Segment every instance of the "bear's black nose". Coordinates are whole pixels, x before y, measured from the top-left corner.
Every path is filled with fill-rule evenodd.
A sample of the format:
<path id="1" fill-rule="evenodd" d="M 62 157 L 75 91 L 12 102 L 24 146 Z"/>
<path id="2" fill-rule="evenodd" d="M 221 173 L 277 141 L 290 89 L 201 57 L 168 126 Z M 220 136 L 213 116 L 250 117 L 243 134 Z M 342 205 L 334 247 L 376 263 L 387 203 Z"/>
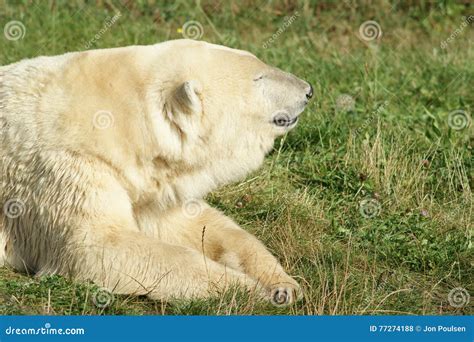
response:
<path id="1" fill-rule="evenodd" d="M 308 100 L 312 98 L 313 94 L 313 89 L 312 85 L 308 82 L 309 86 L 309 90 L 307 94 L 306 93 L 306 97 Z"/>

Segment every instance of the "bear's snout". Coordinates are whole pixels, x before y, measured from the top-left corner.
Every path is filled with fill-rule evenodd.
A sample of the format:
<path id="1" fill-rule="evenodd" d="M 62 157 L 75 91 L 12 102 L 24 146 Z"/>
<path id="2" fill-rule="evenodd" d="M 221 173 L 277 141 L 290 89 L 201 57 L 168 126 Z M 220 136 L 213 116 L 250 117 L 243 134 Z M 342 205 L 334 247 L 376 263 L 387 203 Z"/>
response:
<path id="1" fill-rule="evenodd" d="M 307 82 L 309 86 L 309 90 L 307 91 L 306 96 L 307 100 L 310 100 L 313 96 L 313 88 L 311 84 L 312 83 Z"/>

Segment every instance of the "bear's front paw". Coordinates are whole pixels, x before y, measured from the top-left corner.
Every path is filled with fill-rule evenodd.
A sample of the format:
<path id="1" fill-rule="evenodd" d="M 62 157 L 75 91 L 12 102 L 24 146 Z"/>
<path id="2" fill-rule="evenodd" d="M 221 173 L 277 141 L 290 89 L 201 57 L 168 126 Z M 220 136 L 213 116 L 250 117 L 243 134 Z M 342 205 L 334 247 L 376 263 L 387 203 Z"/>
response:
<path id="1" fill-rule="evenodd" d="M 270 301 L 276 306 L 284 306 L 289 305 L 294 303 L 298 300 L 302 299 L 303 295 L 302 294 L 301 288 L 297 285 L 286 283 L 281 283 L 272 287 L 270 291 Z"/>

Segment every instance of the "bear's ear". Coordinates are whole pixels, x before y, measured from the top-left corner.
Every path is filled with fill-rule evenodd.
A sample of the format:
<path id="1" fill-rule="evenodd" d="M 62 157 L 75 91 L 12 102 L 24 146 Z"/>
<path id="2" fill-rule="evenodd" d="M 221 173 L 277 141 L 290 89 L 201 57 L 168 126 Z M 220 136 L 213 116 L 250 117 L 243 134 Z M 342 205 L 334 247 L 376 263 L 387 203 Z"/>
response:
<path id="1" fill-rule="evenodd" d="M 181 84 L 172 92 L 167 100 L 167 106 L 172 115 L 178 115 L 178 113 L 189 114 L 197 114 L 201 113 L 202 108 L 201 101 L 199 97 L 201 93 L 201 87 L 199 83 L 195 80 L 191 80 L 185 82 Z"/>

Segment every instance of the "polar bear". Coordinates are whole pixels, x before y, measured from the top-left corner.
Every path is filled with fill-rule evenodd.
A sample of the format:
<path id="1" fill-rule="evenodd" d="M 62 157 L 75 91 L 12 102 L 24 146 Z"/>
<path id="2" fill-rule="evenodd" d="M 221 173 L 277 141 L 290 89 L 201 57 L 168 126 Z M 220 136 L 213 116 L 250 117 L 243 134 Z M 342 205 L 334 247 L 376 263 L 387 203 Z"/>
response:
<path id="1" fill-rule="evenodd" d="M 0 67 L 1 188 L 0 263 L 31 274 L 60 274 L 81 281 L 90 280 L 116 293 L 146 295 L 153 299 L 206 298 L 235 285 L 263 294 L 277 304 L 291 304 L 302 294 L 298 283 L 285 272 L 277 260 L 257 239 L 203 200 L 206 194 L 222 185 L 237 181 L 259 167 L 277 137 L 293 129 L 313 93 L 311 85 L 293 75 L 267 65 L 250 53 L 200 41 L 176 40 L 149 46 L 137 46 L 69 53 L 59 56 L 35 58 Z"/>

